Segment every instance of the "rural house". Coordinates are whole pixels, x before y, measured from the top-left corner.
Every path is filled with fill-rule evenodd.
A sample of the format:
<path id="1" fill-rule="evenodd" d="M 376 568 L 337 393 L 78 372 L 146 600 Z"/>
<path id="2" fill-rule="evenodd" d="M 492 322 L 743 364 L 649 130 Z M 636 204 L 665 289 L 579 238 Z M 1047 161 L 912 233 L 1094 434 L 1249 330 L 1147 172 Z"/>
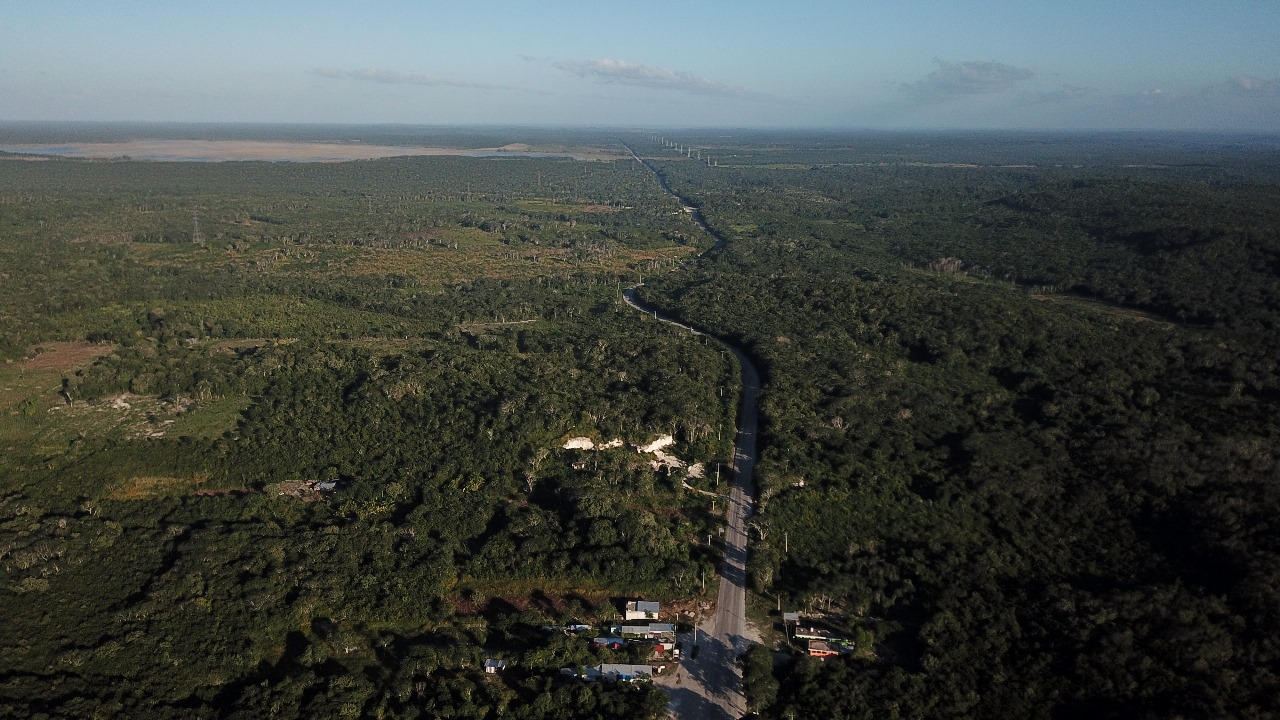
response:
<path id="1" fill-rule="evenodd" d="M 601 664 L 598 669 L 600 675 L 604 680 L 631 682 L 642 680 L 652 680 L 653 673 L 653 667 L 648 665 L 612 664 Z"/>
<path id="2" fill-rule="evenodd" d="M 624 620 L 656 620 L 658 617 L 660 604 L 657 602 L 652 602 L 636 600 L 626 603 L 624 610 Z"/>

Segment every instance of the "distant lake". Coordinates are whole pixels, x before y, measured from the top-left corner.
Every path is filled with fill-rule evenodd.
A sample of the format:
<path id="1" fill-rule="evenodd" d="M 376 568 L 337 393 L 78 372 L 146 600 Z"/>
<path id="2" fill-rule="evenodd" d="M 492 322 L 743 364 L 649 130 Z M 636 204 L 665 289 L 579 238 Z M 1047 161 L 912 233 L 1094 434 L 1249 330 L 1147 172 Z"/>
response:
<path id="1" fill-rule="evenodd" d="M 340 162 L 406 156 L 456 156 L 480 158 L 501 157 L 560 158 L 586 159 L 599 156 L 599 151 L 559 152 L 530 150 L 524 145 L 511 148 L 458 148 L 376 145 L 343 143 L 207 140 L 133 140 L 114 143 L 24 144 L 0 145 L 0 151 L 44 156 L 95 159 L 123 159 L 162 162 L 213 162 L 236 161 L 301 162 Z"/>

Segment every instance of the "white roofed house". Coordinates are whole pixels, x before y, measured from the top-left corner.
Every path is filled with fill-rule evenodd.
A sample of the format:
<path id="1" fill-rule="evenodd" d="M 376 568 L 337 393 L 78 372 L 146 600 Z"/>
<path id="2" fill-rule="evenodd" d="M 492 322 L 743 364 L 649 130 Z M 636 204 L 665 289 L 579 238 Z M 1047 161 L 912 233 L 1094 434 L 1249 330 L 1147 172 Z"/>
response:
<path id="1" fill-rule="evenodd" d="M 812 627 L 804 627 L 796 626 L 794 633 L 794 637 L 798 639 L 815 640 L 828 641 L 837 638 L 836 634 L 828 630 Z"/>
<path id="2" fill-rule="evenodd" d="M 660 605 L 658 602 L 653 602 L 637 600 L 627 602 L 624 608 L 624 620 L 655 620 L 658 618 Z"/>

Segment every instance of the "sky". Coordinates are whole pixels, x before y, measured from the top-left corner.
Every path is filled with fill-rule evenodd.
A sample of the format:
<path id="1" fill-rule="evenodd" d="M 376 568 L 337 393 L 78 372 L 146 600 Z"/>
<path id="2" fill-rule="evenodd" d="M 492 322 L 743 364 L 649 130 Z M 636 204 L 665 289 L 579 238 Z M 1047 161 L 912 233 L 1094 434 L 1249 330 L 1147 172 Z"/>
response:
<path id="1" fill-rule="evenodd" d="M 0 120 L 52 121 L 269 122 L 542 125 L 648 127 L 1166 129 L 1280 131 L 1280 0 L 1113 0 L 825 1 L 694 0 L 645 2 L 526 0 L 240 2 L 236 1 L 0 0 Z"/>

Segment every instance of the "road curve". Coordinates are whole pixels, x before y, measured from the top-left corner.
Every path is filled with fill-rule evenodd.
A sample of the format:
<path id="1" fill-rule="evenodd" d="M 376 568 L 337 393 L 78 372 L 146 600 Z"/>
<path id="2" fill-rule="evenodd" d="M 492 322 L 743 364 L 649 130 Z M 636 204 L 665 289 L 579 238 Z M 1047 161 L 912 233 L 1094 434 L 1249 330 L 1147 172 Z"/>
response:
<path id="1" fill-rule="evenodd" d="M 707 335 L 730 351 L 736 358 L 741 371 L 742 386 L 732 467 L 733 476 L 728 509 L 720 587 L 714 615 L 700 621 L 694 634 L 699 650 L 696 658 L 688 650 L 674 678 L 667 678 L 661 683 L 671 699 L 670 706 L 673 715 L 684 720 L 740 718 L 747 712 L 738 657 L 747 650 L 745 589 L 748 535 L 747 522 L 751 514 L 754 491 L 752 478 L 757 455 L 756 441 L 758 420 L 759 374 L 751 360 L 736 346 L 663 315 L 637 298 L 636 286 L 623 291 L 623 298 L 629 306 L 656 319 L 685 329 L 696 335 Z M 707 226 L 700 212 L 670 188 L 658 170 L 642 160 L 630 147 L 623 143 L 634 159 L 654 173 L 664 190 L 681 202 L 697 224 L 715 240 L 714 250 L 724 244 L 724 238 Z M 683 639 L 687 648 L 692 648 L 694 639 L 692 635 Z"/>

